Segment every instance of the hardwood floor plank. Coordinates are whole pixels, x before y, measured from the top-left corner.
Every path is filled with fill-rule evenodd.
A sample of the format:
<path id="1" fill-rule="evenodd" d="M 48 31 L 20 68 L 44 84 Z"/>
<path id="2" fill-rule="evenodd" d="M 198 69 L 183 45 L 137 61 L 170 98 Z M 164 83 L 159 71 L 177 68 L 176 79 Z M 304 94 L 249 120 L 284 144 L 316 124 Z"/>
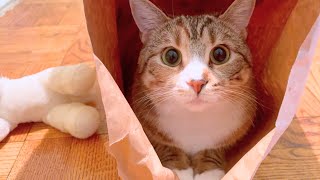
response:
<path id="1" fill-rule="evenodd" d="M 85 18 L 84 13 L 78 13 L 80 12 L 84 12 L 83 6 L 83 2 L 78 0 L 79 1 L 75 1 L 73 0 L 70 4 L 69 8 L 62 18 L 59 24 L 60 25 L 77 25 L 82 23 L 85 22 Z"/>
<path id="2" fill-rule="evenodd" d="M 19 153 L 21 148 L 22 148 L 24 142 L 13 142 L 9 143 L 0 143 L 0 179 L 6 179 L 6 178 L 9 174 Z"/>
<path id="3" fill-rule="evenodd" d="M 94 65 L 92 58 L 92 50 L 84 19 L 82 0 L 22 0 L 21 4 L 0 19 L 0 71 L 1 75 L 12 78 L 17 78 L 36 73 L 47 68 L 61 65 L 62 64 L 72 64 L 84 62 Z M 42 123 L 33 123 L 21 125 L 11 133 L 0 145 L 0 179 L 48 179 L 81 179 L 92 178 L 117 179 L 117 174 L 115 160 L 108 154 L 105 146 L 107 142 L 107 128 L 105 122 L 100 126 L 97 134 L 87 140 L 78 140 L 71 137 L 70 136 Z"/>
<path id="4" fill-rule="evenodd" d="M 320 177 L 320 128 L 319 121 L 320 123 L 320 118 L 297 118 L 293 122 L 267 157 L 259 168 L 255 177 L 255 179 L 259 180 L 270 179 L 296 179 L 298 180 L 303 179 L 316 179 Z"/>
<path id="5" fill-rule="evenodd" d="M 20 3 L 25 4 L 48 4 L 63 3 L 69 3 L 78 2 L 82 2 L 82 0 L 53 0 L 55 1 L 51 0 L 24 0 Z"/>
<path id="6" fill-rule="evenodd" d="M 86 27 L 84 25 L 79 29 L 81 29 L 77 35 L 77 38 L 66 52 L 64 58 L 63 56 L 63 60 L 62 64 L 64 65 L 80 63 L 87 62 L 94 63 L 93 60 L 93 52 L 90 40 Z"/>
<path id="7" fill-rule="evenodd" d="M 107 142 L 107 138 L 104 134 L 103 135 L 95 136 L 87 140 L 79 140 L 72 138 L 63 138 L 49 139 L 30 141 L 26 141 L 22 149 L 10 174 L 8 179 L 83 179 L 117 179 L 117 174 L 115 160 L 109 155 L 105 146 Z"/>
<path id="8" fill-rule="evenodd" d="M 17 63 L 13 62 L 9 63 L 1 63 L 1 60 L 0 62 L 0 74 L 2 77 L 13 78 L 20 78 L 22 76 L 26 69 L 26 66 L 22 66 Z"/>
<path id="9" fill-rule="evenodd" d="M 24 124 L 21 124 L 10 133 L 1 143 L 16 142 L 24 142 L 32 126 L 32 124 L 28 123 Z"/>
<path id="10" fill-rule="evenodd" d="M 61 131 L 57 130 L 54 128 L 45 124 L 41 123 L 34 123 L 28 134 L 26 139 L 27 141 L 34 140 L 49 139 L 55 138 L 68 137 L 72 137 L 68 134 L 62 133 Z"/>
<path id="11" fill-rule="evenodd" d="M 37 53 L 42 52 L 63 52 L 69 49 L 71 45 L 77 37 L 76 35 L 80 30 L 80 25 L 76 26 L 60 26 L 58 27 L 44 26 L 33 28 L 0 28 L 0 48 L 1 46 L 0 53 L 28 52 Z"/>
<path id="12" fill-rule="evenodd" d="M 33 66 L 43 66 L 46 64 L 50 65 L 54 64 L 61 63 L 63 58 L 65 54 L 65 52 L 45 52 L 41 53 L 29 52 L 12 52 L 10 53 L 0 53 L 0 57 L 1 61 L 0 60 L 0 65 L 11 64 L 15 64 L 18 66 L 28 66 L 29 64 Z"/>
<path id="13" fill-rule="evenodd" d="M 14 10 L 15 11 L 10 11 L 2 17 L 1 16 L 0 27 L 32 27 L 46 25 L 58 25 L 70 8 L 72 3 L 68 2 L 59 2 L 53 1 L 50 3 L 21 3 L 16 6 Z"/>
<path id="14" fill-rule="evenodd" d="M 31 75 L 39 72 L 44 70 L 48 68 L 60 66 L 62 61 L 60 60 L 62 59 L 53 61 L 51 62 L 46 60 L 48 59 L 46 59 L 41 60 L 45 62 L 36 63 L 32 64 L 30 63 L 27 67 L 23 75 L 24 76 Z"/>

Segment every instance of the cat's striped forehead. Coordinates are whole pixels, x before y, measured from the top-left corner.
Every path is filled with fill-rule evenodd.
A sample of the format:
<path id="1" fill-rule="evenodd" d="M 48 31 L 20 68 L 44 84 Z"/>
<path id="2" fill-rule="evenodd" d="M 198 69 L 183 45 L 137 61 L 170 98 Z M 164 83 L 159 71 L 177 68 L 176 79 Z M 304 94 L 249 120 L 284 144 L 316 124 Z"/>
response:
<path id="1" fill-rule="evenodd" d="M 198 40 L 202 37 L 205 27 L 207 27 L 214 22 L 214 18 L 216 17 L 208 16 L 193 16 L 195 17 L 189 16 L 181 16 L 171 21 L 178 27 L 180 27 L 184 29 L 184 31 L 189 39 L 192 40 Z M 215 39 L 211 39 L 212 43 L 214 40 Z"/>
<path id="2" fill-rule="evenodd" d="M 251 60 L 250 57 L 250 53 L 245 41 L 238 30 L 230 24 L 222 21 L 218 18 L 214 16 L 210 15 L 201 15 L 199 16 L 179 16 L 170 20 L 166 23 L 154 30 L 150 35 L 144 46 L 147 51 L 146 53 L 150 55 L 158 53 L 162 50 L 167 47 L 173 46 L 181 49 L 190 56 L 196 55 L 200 57 L 204 57 L 206 52 L 207 48 L 219 44 L 226 44 L 233 52 L 241 54 L 249 64 Z"/>

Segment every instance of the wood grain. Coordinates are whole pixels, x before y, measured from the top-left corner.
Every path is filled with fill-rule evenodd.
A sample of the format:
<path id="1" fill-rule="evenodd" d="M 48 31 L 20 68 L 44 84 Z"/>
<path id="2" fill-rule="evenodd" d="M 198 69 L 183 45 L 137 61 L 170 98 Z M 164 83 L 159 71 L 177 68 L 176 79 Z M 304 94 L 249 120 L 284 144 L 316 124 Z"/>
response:
<path id="1" fill-rule="evenodd" d="M 320 175 L 320 118 L 301 118 L 295 119 L 288 129 L 274 148 L 271 152 L 263 162 L 258 171 L 255 177 L 256 180 L 263 179 L 298 179 L 296 180 L 305 179 L 319 179 Z"/>
<path id="2" fill-rule="evenodd" d="M 17 125 L 19 126 L 11 132 L 10 135 L 5 138 L 2 142 L 2 143 L 15 142 L 23 142 L 25 141 L 30 130 L 33 125 L 34 124 L 28 123 L 24 124 Z"/>
<path id="3" fill-rule="evenodd" d="M 26 141 L 21 150 L 20 154 L 17 159 L 15 164 L 12 169 L 8 179 L 53 179 L 51 180 L 60 179 L 95 179 L 99 178 L 106 179 L 116 179 L 117 175 L 117 172 L 115 168 L 115 160 L 109 155 L 105 145 L 107 138 L 104 134 L 103 135 L 95 136 L 87 140 L 79 140 L 72 138 L 65 138 L 47 139 L 31 141 Z"/>
<path id="4" fill-rule="evenodd" d="M 58 66 L 64 64 L 72 64 L 84 62 L 94 65 L 92 58 L 92 49 L 90 40 L 86 27 L 82 0 L 22 0 L 19 5 L 0 19 L 0 74 L 10 78 L 17 78 L 36 73 L 47 68 Z M 0 145 L 0 179 L 114 179 L 118 179 L 115 160 L 109 155 L 106 148 L 108 140 L 105 121 L 99 129 L 96 135 L 86 140 L 79 140 L 75 139 L 70 136 L 42 123 L 32 123 L 19 125 Z"/>
<path id="5" fill-rule="evenodd" d="M 6 178 L 10 172 L 13 165 L 16 160 L 21 148 L 22 147 L 24 143 L 22 142 L 13 142 L 9 143 L 0 143 L 0 179 L 6 179 Z"/>
<path id="6" fill-rule="evenodd" d="M 98 136 L 94 136 L 87 140 L 79 140 L 72 138 L 63 138 L 47 139 L 31 141 L 26 141 L 22 148 L 19 156 L 18 156 L 9 176 L 8 179 L 46 179 L 50 180 L 63 179 L 95 179 L 99 178 L 106 179 L 114 179 L 118 176 L 115 168 L 116 164 L 114 159 L 108 154 L 105 144 L 107 141 L 106 135 L 100 135 Z"/>

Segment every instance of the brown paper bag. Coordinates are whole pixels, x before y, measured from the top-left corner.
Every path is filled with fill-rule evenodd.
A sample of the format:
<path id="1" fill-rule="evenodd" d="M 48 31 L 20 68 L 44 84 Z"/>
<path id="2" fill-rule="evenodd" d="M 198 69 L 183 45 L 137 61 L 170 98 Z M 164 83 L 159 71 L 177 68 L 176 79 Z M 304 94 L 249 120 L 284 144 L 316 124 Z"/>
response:
<path id="1" fill-rule="evenodd" d="M 260 92 L 263 104 L 266 108 L 258 119 L 255 127 L 243 141 L 228 154 L 229 160 L 229 170 L 224 179 L 251 179 L 261 162 L 267 155 L 291 122 L 297 108 L 315 52 L 320 42 L 320 21 L 318 17 L 320 10 L 320 0 L 288 0 L 284 1 L 272 0 L 259 0 L 249 28 L 248 42 L 252 51 L 256 75 L 260 85 Z M 96 68 L 106 115 L 109 139 L 109 152 L 117 159 L 119 176 L 123 179 L 175 179 L 173 172 L 161 165 L 160 161 L 142 129 L 141 125 L 128 104 L 123 93 L 128 92 L 133 72 L 140 46 L 137 31 L 132 25 L 133 21 L 129 18 L 128 0 L 120 0 L 116 3 L 112 0 L 84 0 L 88 28 L 95 54 Z M 207 5 L 216 4 L 209 0 L 199 1 L 187 1 L 177 0 L 177 6 L 181 8 L 174 13 L 190 12 L 192 14 L 226 8 L 233 0 L 225 0 L 221 7 L 212 7 Z M 159 3 L 168 13 L 171 1 L 156 1 L 152 2 Z M 199 7 L 211 7 L 204 10 Z M 120 61 L 118 57 L 117 52 L 120 52 Z"/>

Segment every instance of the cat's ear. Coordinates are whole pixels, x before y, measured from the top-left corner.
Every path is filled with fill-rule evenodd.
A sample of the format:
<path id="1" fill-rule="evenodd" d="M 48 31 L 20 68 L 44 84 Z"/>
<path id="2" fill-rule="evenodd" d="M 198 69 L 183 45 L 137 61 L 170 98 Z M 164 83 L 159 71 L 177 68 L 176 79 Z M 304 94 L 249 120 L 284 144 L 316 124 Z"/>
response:
<path id="1" fill-rule="evenodd" d="M 246 32 L 246 29 L 248 25 L 254 9 L 256 0 L 235 0 L 231 5 L 219 18 L 230 23 L 231 23 L 237 27 L 243 32 L 243 31 Z"/>
<path id="2" fill-rule="evenodd" d="M 160 25 L 163 24 L 169 20 L 169 17 L 166 16 L 164 12 L 163 12 L 157 7 L 154 4 L 147 0 L 129 0 L 130 5 L 132 14 L 135 21 L 141 33 L 141 39 L 143 43 L 150 31 L 156 28 Z"/>

